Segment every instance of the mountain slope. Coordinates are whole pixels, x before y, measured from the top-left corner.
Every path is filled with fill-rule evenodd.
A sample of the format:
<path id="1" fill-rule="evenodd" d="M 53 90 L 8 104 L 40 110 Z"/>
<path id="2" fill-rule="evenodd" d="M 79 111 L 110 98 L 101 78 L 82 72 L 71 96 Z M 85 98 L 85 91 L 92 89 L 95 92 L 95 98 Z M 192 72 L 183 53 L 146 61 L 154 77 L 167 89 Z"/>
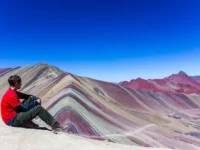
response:
<path id="1" fill-rule="evenodd" d="M 124 82 L 120 83 L 120 85 L 130 88 L 141 90 L 146 91 L 157 92 L 161 92 L 165 91 L 163 90 L 157 86 L 149 80 L 147 80 L 140 78 L 135 79 L 137 80 L 132 80 L 129 82 Z"/>
<path id="2" fill-rule="evenodd" d="M 199 83 L 200 83 L 200 76 L 191 76 L 192 79 Z"/>
<path id="3" fill-rule="evenodd" d="M 65 149 L 74 150 L 106 150 L 133 150 L 131 149 L 138 150 L 168 150 L 170 149 L 158 148 L 149 148 L 139 147 L 131 145 L 120 144 L 116 143 L 112 143 L 108 141 L 101 142 L 96 140 L 88 139 L 76 136 L 76 135 L 62 133 L 56 134 L 54 134 L 48 130 L 32 129 L 14 128 L 6 126 L 5 126 L 0 117 L 0 128 L 1 146 L 0 144 L 1 150 L 13 150 L 17 149 L 24 150 L 30 149 L 31 150 L 35 149 L 36 150 L 61 150 Z M 43 127 L 42 124 L 41 127 Z"/>

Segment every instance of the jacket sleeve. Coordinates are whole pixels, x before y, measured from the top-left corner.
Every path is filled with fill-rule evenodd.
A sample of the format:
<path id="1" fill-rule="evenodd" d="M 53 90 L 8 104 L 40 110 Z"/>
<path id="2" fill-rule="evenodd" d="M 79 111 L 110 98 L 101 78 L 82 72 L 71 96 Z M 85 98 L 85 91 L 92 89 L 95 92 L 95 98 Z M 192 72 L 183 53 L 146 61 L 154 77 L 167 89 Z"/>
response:
<path id="1" fill-rule="evenodd" d="M 38 105 L 38 103 L 39 102 L 35 101 L 34 102 L 28 105 L 22 104 L 18 105 L 17 108 L 20 112 L 24 112 L 29 110 L 34 107 Z"/>
<path id="2" fill-rule="evenodd" d="M 32 95 L 30 95 L 16 91 L 16 93 L 19 99 L 27 99 Z"/>

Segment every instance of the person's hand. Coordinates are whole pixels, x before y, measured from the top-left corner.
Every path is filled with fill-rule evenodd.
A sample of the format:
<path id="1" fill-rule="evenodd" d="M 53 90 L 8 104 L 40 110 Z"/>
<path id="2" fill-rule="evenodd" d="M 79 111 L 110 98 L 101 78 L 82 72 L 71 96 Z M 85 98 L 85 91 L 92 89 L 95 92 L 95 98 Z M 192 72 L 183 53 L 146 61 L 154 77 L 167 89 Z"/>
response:
<path id="1" fill-rule="evenodd" d="M 39 99 L 35 100 L 39 103 L 37 104 L 41 104 L 41 100 Z"/>

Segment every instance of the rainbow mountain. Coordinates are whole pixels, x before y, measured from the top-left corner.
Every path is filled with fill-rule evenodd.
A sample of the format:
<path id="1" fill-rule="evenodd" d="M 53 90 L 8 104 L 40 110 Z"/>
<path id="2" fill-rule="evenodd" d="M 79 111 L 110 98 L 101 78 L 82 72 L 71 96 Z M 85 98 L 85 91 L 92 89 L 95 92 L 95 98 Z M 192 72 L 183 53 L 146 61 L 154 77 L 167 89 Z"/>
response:
<path id="1" fill-rule="evenodd" d="M 22 79 L 22 86 L 21 91 L 30 94 L 36 95 L 42 99 L 42 106 L 48 110 L 62 125 L 66 125 L 65 132 L 96 140 L 104 140 L 116 143 L 149 147 L 157 147 L 177 149 L 188 150 L 198 150 L 200 146 L 200 94 L 196 93 L 188 94 L 181 93 L 157 92 L 145 91 L 126 87 L 121 85 L 80 76 L 65 72 L 54 66 L 41 63 L 33 66 L 10 68 L 4 68 L 0 69 L 0 97 L 2 97 L 4 93 L 8 88 L 7 78 L 11 75 L 18 74 Z"/>

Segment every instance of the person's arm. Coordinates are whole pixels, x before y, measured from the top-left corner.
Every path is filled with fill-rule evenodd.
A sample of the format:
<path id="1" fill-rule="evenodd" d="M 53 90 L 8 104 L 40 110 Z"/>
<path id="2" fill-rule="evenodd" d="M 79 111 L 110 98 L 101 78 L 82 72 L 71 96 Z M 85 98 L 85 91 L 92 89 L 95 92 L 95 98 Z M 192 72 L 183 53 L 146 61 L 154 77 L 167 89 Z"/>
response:
<path id="1" fill-rule="evenodd" d="M 23 93 L 16 91 L 17 95 L 19 99 L 27 99 L 31 96 L 32 96 L 34 100 L 40 99 L 36 96 L 35 95 L 31 95 Z"/>
<path id="2" fill-rule="evenodd" d="M 20 112 L 22 111 L 23 112 L 27 111 L 36 106 L 40 103 L 36 102 L 38 101 L 34 101 L 34 102 L 28 105 L 22 104 L 20 104 L 20 105 L 16 107 Z"/>
<path id="3" fill-rule="evenodd" d="M 27 99 L 31 96 L 33 95 L 30 95 L 16 91 L 16 93 L 19 99 Z"/>

